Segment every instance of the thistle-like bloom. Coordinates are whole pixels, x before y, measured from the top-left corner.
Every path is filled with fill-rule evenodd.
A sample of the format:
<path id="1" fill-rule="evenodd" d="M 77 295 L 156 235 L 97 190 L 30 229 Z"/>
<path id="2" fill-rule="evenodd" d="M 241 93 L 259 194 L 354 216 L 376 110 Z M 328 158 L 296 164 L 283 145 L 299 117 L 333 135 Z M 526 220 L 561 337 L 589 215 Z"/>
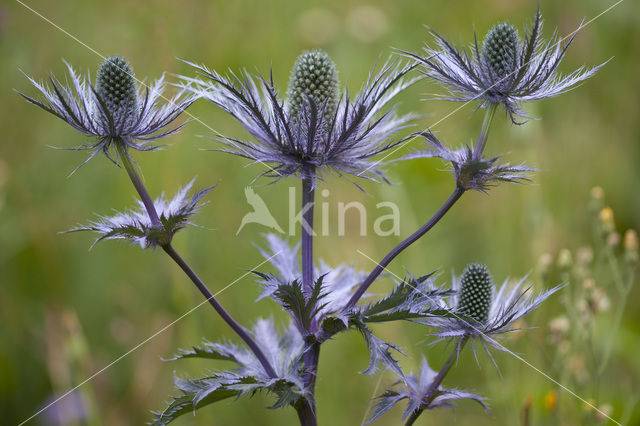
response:
<path id="1" fill-rule="evenodd" d="M 520 39 L 516 29 L 508 23 L 497 24 L 489 30 L 480 48 L 476 37 L 470 53 L 461 50 L 434 31 L 431 32 L 437 40 L 438 48 L 434 49 L 428 47 L 424 49 L 425 56 L 407 52 L 402 52 L 422 65 L 422 72 L 427 76 L 445 85 L 450 91 L 450 95 L 444 99 L 463 102 L 479 100 L 482 106 L 493 104 L 502 104 L 513 122 L 517 124 L 516 117 L 527 117 L 520 107 L 523 102 L 552 97 L 566 92 L 582 81 L 594 74 L 602 65 L 591 68 L 581 67 L 567 75 L 560 74 L 557 69 L 576 33 L 571 35 L 565 44 L 555 31 L 550 40 L 545 42 L 541 37 L 542 23 L 540 11 L 538 9 L 532 29 L 525 31 L 524 39 Z"/>
<path id="2" fill-rule="evenodd" d="M 184 97 L 181 93 L 170 99 L 164 104 L 160 106 L 160 99 L 166 99 L 163 95 L 165 85 L 164 76 L 149 86 L 143 82 L 138 86 L 131 67 L 127 61 L 118 56 L 106 58 L 98 70 L 95 87 L 91 83 L 90 75 L 84 77 L 77 74 L 70 64 L 66 63 L 72 85 L 64 84 L 53 76 L 49 77 L 50 87 L 44 83 L 40 83 L 28 76 L 29 81 L 40 91 L 41 98 L 30 97 L 20 93 L 29 102 L 60 118 L 79 131 L 89 136 L 98 138 L 96 142 L 74 148 L 92 150 L 90 156 L 83 164 L 101 151 L 110 159 L 109 148 L 115 143 L 122 143 L 126 147 L 141 151 L 153 150 L 157 148 L 149 143 L 177 132 L 183 125 L 167 128 L 193 101 L 192 97 Z"/>
<path id="3" fill-rule="evenodd" d="M 397 403 L 405 399 L 409 400 L 406 408 L 403 413 L 402 418 L 403 422 L 411 414 L 418 411 L 428 410 L 440 407 L 454 407 L 453 401 L 463 399 L 470 399 L 478 402 L 488 412 L 488 408 L 484 401 L 486 399 L 473 393 L 466 391 L 454 389 L 446 389 L 439 385 L 434 392 L 430 392 L 431 385 L 436 378 L 437 372 L 431 369 L 426 359 L 423 358 L 421 367 L 418 377 L 411 373 L 403 376 L 396 384 L 400 388 L 386 390 L 383 394 L 377 397 L 378 400 L 373 409 L 372 413 L 367 422 L 372 423 L 389 410 Z"/>
<path id="4" fill-rule="evenodd" d="M 475 159 L 472 148 L 466 146 L 456 150 L 452 150 L 442 144 L 438 138 L 430 131 L 426 131 L 416 134 L 424 139 L 427 145 L 425 149 L 419 150 L 404 157 L 401 159 L 429 158 L 438 157 L 450 163 L 450 168 L 457 186 L 465 190 L 475 190 L 484 192 L 501 182 L 518 183 L 525 183 L 530 181 L 529 173 L 536 171 L 524 164 L 514 165 L 507 163 L 498 163 L 500 157 L 484 158 Z"/>
<path id="5" fill-rule="evenodd" d="M 544 291 L 536 296 L 532 294 L 530 286 L 523 289 L 526 277 L 522 279 L 513 286 L 509 286 L 509 279 L 505 280 L 497 292 L 487 267 L 480 264 L 472 264 L 465 269 L 460 280 L 453 276 L 452 281 L 452 288 L 455 294 L 447 299 L 439 299 L 442 308 L 456 315 L 451 316 L 431 317 L 419 321 L 437 329 L 432 335 L 437 336 L 439 341 L 449 338 L 470 338 L 479 340 L 487 350 L 487 344 L 501 351 L 511 352 L 495 340 L 495 336 L 517 330 L 512 327 L 514 322 L 534 309 L 551 295 L 560 289 L 562 285 Z"/>
<path id="6" fill-rule="evenodd" d="M 189 225 L 194 225 L 189 221 L 202 204 L 199 200 L 214 187 L 207 188 L 198 192 L 189 198 L 187 196 L 195 179 L 179 190 L 172 200 L 167 200 L 163 194 L 155 200 L 154 205 L 162 224 L 162 228 L 154 227 L 142 202 L 138 201 L 139 207 L 109 217 L 103 216 L 87 225 L 74 228 L 66 232 L 91 231 L 101 234 L 92 246 L 103 240 L 110 239 L 124 239 L 143 248 L 152 248 L 165 245 L 170 243 L 175 233 Z"/>
<path id="7" fill-rule="evenodd" d="M 195 95 L 207 99 L 233 116 L 252 135 L 253 141 L 224 136 L 216 138 L 226 147 L 222 151 L 240 156 L 269 166 L 269 170 L 261 175 L 276 178 L 292 175 L 315 178 L 321 169 L 330 168 L 337 172 L 377 180 L 385 177 L 371 158 L 402 143 L 403 139 L 393 138 L 396 133 L 407 126 L 412 116 L 395 116 L 393 107 L 382 113 L 390 100 L 416 80 L 403 78 L 415 66 L 399 66 L 396 61 L 385 63 L 379 71 L 373 70 L 361 91 L 351 100 L 346 90 L 339 98 L 336 67 L 329 57 L 320 50 L 302 53 L 293 68 L 288 93 L 289 98 L 285 101 L 278 98 L 278 91 L 272 80 L 249 74 L 224 76 L 203 66 L 190 63 L 209 81 L 184 77 L 184 87 Z"/>

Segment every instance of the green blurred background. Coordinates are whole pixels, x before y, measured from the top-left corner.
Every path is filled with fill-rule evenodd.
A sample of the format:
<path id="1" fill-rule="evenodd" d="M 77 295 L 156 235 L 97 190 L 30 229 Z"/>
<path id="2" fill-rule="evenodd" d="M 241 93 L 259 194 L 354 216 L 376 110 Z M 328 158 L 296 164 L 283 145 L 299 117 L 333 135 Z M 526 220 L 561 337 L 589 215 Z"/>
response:
<path id="1" fill-rule="evenodd" d="M 0 192 L 0 411 L 3 424 L 19 424 L 53 398 L 81 382 L 195 306 L 202 297 L 161 251 L 143 251 L 120 242 L 104 242 L 89 251 L 91 234 L 59 235 L 60 231 L 133 203 L 134 193 L 126 174 L 99 156 L 70 178 L 66 176 L 86 157 L 84 152 L 57 151 L 48 146 L 73 147 L 87 140 L 64 123 L 24 102 L 12 89 L 35 94 L 19 70 L 39 79 L 51 72 L 64 77 L 63 57 L 81 71 L 95 73 L 100 57 L 15 1 L 0 2 L 1 105 Z M 555 259 L 562 247 L 573 251 L 592 242 L 588 195 L 592 186 L 602 186 L 619 231 L 640 227 L 640 167 L 640 7 L 637 1 L 626 0 L 579 32 L 560 70 L 613 60 L 580 88 L 560 97 L 525 107 L 537 119 L 516 127 L 499 115 L 492 129 L 487 151 L 494 154 L 509 152 L 508 161 L 528 163 L 540 169 L 532 186 L 503 185 L 487 194 L 468 193 L 433 232 L 391 264 L 393 272 L 425 273 L 441 267 L 441 283 L 472 261 L 486 261 L 498 281 L 530 272 L 536 288 L 543 286 L 536 266 L 545 252 Z M 391 46 L 417 52 L 428 39 L 427 24 L 459 44 L 472 39 L 474 25 L 481 37 L 492 24 L 507 18 L 520 29 L 532 20 L 537 2 L 520 0 L 465 1 L 210 1 L 198 0 L 106 1 L 30 0 L 25 3 L 102 55 L 126 55 L 139 78 L 156 79 L 164 72 L 192 74 L 177 58 L 190 59 L 221 71 L 247 69 L 273 75 L 283 92 L 291 65 L 301 50 L 320 46 L 332 56 L 351 91 L 358 90 L 376 59 L 392 54 Z M 251 224 L 235 237 L 242 216 L 249 210 L 242 191 L 262 169 L 235 157 L 200 150 L 215 145 L 197 136 L 210 134 L 202 124 L 193 121 L 160 152 L 136 155 L 151 194 L 171 193 L 197 175 L 196 186 L 219 184 L 195 221 L 210 230 L 192 228 L 176 236 L 175 245 L 213 289 L 220 290 L 262 260 L 255 245 L 264 245 L 264 228 Z M 144 424 L 173 392 L 172 374 L 197 374 L 226 365 L 213 362 L 162 362 L 178 348 L 233 335 L 208 306 L 203 306 L 105 370 L 64 400 L 66 408 L 82 405 L 87 415 L 79 424 Z M 361 269 L 373 267 L 356 249 L 378 260 L 401 238 L 376 236 L 371 232 L 379 201 L 394 201 L 401 210 L 401 237 L 409 234 L 435 211 L 452 190 L 451 177 L 437 160 L 417 160 L 388 168 L 394 187 L 365 183 L 366 193 L 330 174 L 320 187 L 329 189 L 330 233 L 316 239 L 316 253 L 329 262 L 349 261 Z M 523 409 L 529 408 L 531 424 L 588 424 L 596 419 L 565 391 L 554 404 L 554 384 L 516 358 L 498 353 L 501 376 L 482 353 L 479 368 L 468 350 L 444 384 L 473 390 L 489 398 L 493 414 L 485 416 L 475 404 L 465 401 L 456 409 L 425 414 L 418 424 L 523 424 Z M 638 286 L 631 291 L 620 330 L 611 328 L 616 314 L 623 306 L 612 294 L 610 310 L 598 316 L 595 342 L 615 333 L 612 358 L 601 380 L 593 387 L 592 370 L 579 362 L 571 364 L 587 381 L 568 379 L 567 386 L 629 424 L 640 424 L 640 413 L 631 405 L 640 391 L 640 315 Z M 360 425 L 376 386 L 388 386 L 392 375 L 361 376 L 368 359 L 363 341 L 356 333 L 347 333 L 323 346 L 317 393 L 320 424 Z M 176 424 L 271 425 L 297 424 L 294 410 L 262 410 L 271 400 L 262 395 L 236 402 L 226 400 Z M 555 346 L 549 343 L 549 321 L 564 312 L 560 294 L 526 320 L 535 329 L 504 342 L 541 370 L 550 371 Z M 434 369 L 444 362 L 447 347 L 425 348 L 425 327 L 404 323 L 376 328 L 378 333 L 405 348 L 402 366 L 414 370 L 425 352 Z M 542 1 L 547 37 L 555 26 L 565 35 L 614 3 L 600 0 Z M 248 276 L 220 294 L 220 301 L 245 325 L 258 316 L 285 319 L 271 301 L 254 302 L 260 290 Z M 399 97 L 402 112 L 414 111 L 429 115 L 418 123 L 422 128 L 434 123 L 460 105 L 421 100 L 444 90 L 425 80 Z M 483 117 L 470 104 L 434 127 L 444 141 L 457 146 L 475 139 Z M 288 219 L 288 188 L 299 183 L 293 179 L 255 188 L 282 224 Z M 226 115 L 202 100 L 188 110 L 219 132 L 244 137 L 243 131 Z M 349 215 L 347 236 L 337 236 L 337 204 L 357 200 L 368 206 L 368 236 L 360 236 L 357 216 Z M 51 408 L 32 420 L 31 424 L 57 424 Z M 398 408 L 377 423 L 398 425 Z M 383 279 L 371 289 L 380 293 L 391 285 Z M 419 146 L 417 140 L 396 155 Z"/>

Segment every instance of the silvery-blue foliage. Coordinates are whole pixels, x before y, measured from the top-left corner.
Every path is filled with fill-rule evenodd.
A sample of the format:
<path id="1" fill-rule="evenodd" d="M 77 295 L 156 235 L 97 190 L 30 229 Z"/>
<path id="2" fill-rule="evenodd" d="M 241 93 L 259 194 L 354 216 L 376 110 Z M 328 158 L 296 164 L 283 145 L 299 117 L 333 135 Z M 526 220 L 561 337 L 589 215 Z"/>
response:
<path id="1" fill-rule="evenodd" d="M 499 163 L 500 156 L 488 158 L 482 157 L 478 159 L 474 157 L 473 151 L 469 146 L 454 150 L 444 146 L 430 130 L 416 134 L 426 141 L 427 145 L 424 150 L 419 150 L 401 158 L 404 159 L 427 158 L 440 158 L 450 163 L 450 168 L 457 186 L 465 190 L 473 190 L 485 192 L 492 187 L 502 182 L 517 183 L 525 183 L 530 181 L 529 173 L 536 171 L 524 164 L 514 165 L 507 163 Z"/>
<path id="2" fill-rule="evenodd" d="M 228 398 L 254 394 L 260 391 L 265 391 L 276 396 L 277 400 L 271 408 L 279 408 L 294 404 L 300 399 L 310 397 L 305 390 L 301 359 L 305 342 L 296 327 L 290 326 L 282 333 L 278 333 L 272 320 L 257 320 L 251 334 L 275 370 L 277 377 L 270 377 L 252 351 L 231 343 L 214 343 L 206 341 L 190 350 L 182 350 L 170 360 L 194 358 L 229 361 L 237 365 L 233 370 L 213 370 L 206 376 L 195 379 L 175 378 L 175 385 L 181 393 L 172 400 L 163 411 L 155 412 L 154 425 L 165 425 L 184 414 L 191 414 L 197 409 L 209 404 Z"/>
<path id="3" fill-rule="evenodd" d="M 323 307 L 317 313 L 318 320 L 330 313 L 340 312 L 346 304 L 353 290 L 365 278 L 365 273 L 355 269 L 351 266 L 343 264 L 332 267 L 322 260 L 314 269 L 314 283 L 322 278 Z M 276 270 L 277 274 L 263 274 L 259 282 L 264 287 L 259 299 L 273 296 L 279 287 L 296 281 L 300 282 L 302 277 L 299 262 L 299 244 L 292 247 L 285 240 L 274 234 L 267 234 L 266 238 L 268 243 L 268 249 L 259 249 L 262 254 Z"/>
<path id="4" fill-rule="evenodd" d="M 402 375 L 393 388 L 387 390 L 379 396 L 371 414 L 366 423 L 372 423 L 388 411 L 396 404 L 405 399 L 409 402 L 403 413 L 402 418 L 403 422 L 412 412 L 427 410 L 442 407 L 454 407 L 453 401 L 464 399 L 469 399 L 479 402 L 488 413 L 488 409 L 484 398 L 470 392 L 456 389 L 446 389 L 439 385 L 434 392 L 430 393 L 430 388 L 438 373 L 431 369 L 426 359 L 423 358 L 419 374 L 417 376 L 412 373 L 406 375 Z"/>
<path id="5" fill-rule="evenodd" d="M 111 239 L 125 239 L 143 248 L 153 248 L 170 243 L 175 233 L 189 225 L 193 225 L 189 220 L 198 210 L 201 205 L 200 201 L 213 187 L 202 190 L 188 198 L 188 194 L 195 180 L 195 179 L 180 189 L 171 200 L 166 200 L 164 193 L 153 202 L 163 227 L 161 228 L 154 227 L 142 202 L 138 200 L 138 208 L 128 210 L 122 213 L 118 212 L 113 216 L 101 216 L 87 225 L 74 228 L 66 232 L 87 231 L 93 231 L 100 235 L 91 247 L 102 240 Z"/>
<path id="6" fill-rule="evenodd" d="M 434 285 L 433 274 L 416 278 L 411 277 L 401 282 L 397 282 L 390 294 L 381 297 L 369 303 L 359 305 L 347 311 L 343 310 L 356 286 L 364 279 L 365 275 L 349 266 L 343 265 L 333 268 L 323 262 L 315 271 L 315 284 L 311 295 L 305 295 L 300 283 L 301 273 L 299 267 L 298 245 L 291 247 L 286 241 L 271 233 L 267 237 L 269 249 L 260 251 L 277 270 L 276 275 L 256 272 L 263 287 L 263 292 L 260 298 L 270 296 L 288 311 L 301 332 L 307 336 L 311 335 L 320 342 L 327 340 L 337 333 L 352 328 L 358 330 L 364 338 L 370 353 L 370 362 L 363 374 L 374 374 L 381 365 L 399 374 L 403 374 L 392 355 L 393 351 L 401 353 L 400 347 L 376 337 L 369 325 L 373 324 L 401 320 L 414 320 L 433 315 L 448 315 L 448 312 L 440 309 L 439 299 L 450 293 Z M 312 324 L 320 324 L 315 330 Z"/>
<path id="7" fill-rule="evenodd" d="M 395 136 L 397 132 L 407 127 L 412 115 L 396 116 L 393 107 L 383 110 L 395 96 L 416 81 L 416 77 L 407 80 L 406 75 L 415 66 L 401 66 L 395 61 L 388 61 L 378 71 L 374 68 L 360 92 L 352 99 L 346 89 L 331 115 L 324 114 L 325 105 L 316 105 L 312 98 L 308 98 L 296 111 L 296 119 L 290 116 L 285 100 L 281 99 L 272 79 L 266 79 L 246 73 L 239 75 L 230 72 L 229 76 L 224 76 L 204 66 L 190 63 L 206 79 L 183 77 L 183 88 L 192 92 L 195 96 L 206 99 L 233 116 L 252 135 L 252 141 L 226 136 L 216 136 L 217 140 L 226 146 L 222 151 L 268 165 L 269 170 L 262 174 L 276 179 L 291 175 L 316 177 L 321 170 L 327 168 L 343 174 L 376 180 L 385 178 L 372 158 L 400 144 L 405 140 Z"/>

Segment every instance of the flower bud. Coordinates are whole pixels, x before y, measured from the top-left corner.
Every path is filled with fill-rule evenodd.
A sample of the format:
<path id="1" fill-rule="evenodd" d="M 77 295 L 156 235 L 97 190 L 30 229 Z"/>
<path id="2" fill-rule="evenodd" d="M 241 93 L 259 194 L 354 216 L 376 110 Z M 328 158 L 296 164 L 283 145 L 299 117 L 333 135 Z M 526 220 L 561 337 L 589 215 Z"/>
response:
<path id="1" fill-rule="evenodd" d="M 628 229 L 624 235 L 623 244 L 625 251 L 625 260 L 630 263 L 634 264 L 638 262 L 639 255 L 638 251 L 639 247 L 638 235 L 636 231 L 632 229 Z"/>
<path id="2" fill-rule="evenodd" d="M 111 56 L 103 61 L 98 69 L 95 87 L 96 91 L 111 113 L 130 112 L 134 111 L 137 106 L 137 93 L 135 77 L 131 66 L 125 59 L 119 56 Z"/>
<path id="3" fill-rule="evenodd" d="M 606 241 L 609 246 L 613 248 L 616 248 L 620 243 L 620 234 L 616 232 L 610 232 L 607 236 Z"/>
<path id="4" fill-rule="evenodd" d="M 598 186 L 595 186 L 591 189 L 590 194 L 592 199 L 597 202 L 603 202 L 604 200 L 604 191 L 602 187 Z"/>
<path id="5" fill-rule="evenodd" d="M 537 268 L 542 279 L 547 280 L 552 271 L 553 261 L 553 256 L 549 253 L 543 253 L 538 260 Z"/>
<path id="6" fill-rule="evenodd" d="M 607 234 L 614 231 L 615 229 L 614 213 L 611 207 L 606 207 L 601 209 L 599 213 L 599 220 L 603 231 Z"/>
<path id="7" fill-rule="evenodd" d="M 482 59 L 493 75 L 495 80 L 501 80 L 508 77 L 512 73 L 516 71 L 516 61 L 518 45 L 518 39 L 517 30 L 510 24 L 505 22 L 503 23 L 494 25 L 487 34 L 484 40 L 482 48 Z"/>
<path id="8" fill-rule="evenodd" d="M 493 279 L 488 269 L 484 264 L 474 263 L 467 266 L 461 277 L 461 283 L 458 295 L 458 300 L 457 311 L 462 314 L 482 323 L 486 322 L 488 318 L 492 300 L 493 286 Z"/>
<path id="9" fill-rule="evenodd" d="M 596 415 L 597 420 L 602 421 L 609 420 L 613 410 L 612 406 L 609 404 L 605 404 L 598 407 L 598 410 L 595 415 Z"/>
<path id="10" fill-rule="evenodd" d="M 569 319 L 565 316 L 559 316 L 550 321 L 549 326 L 550 330 L 553 334 L 562 335 L 567 334 L 570 329 L 571 325 Z"/>
<path id="11" fill-rule="evenodd" d="M 543 404 L 545 409 L 550 412 L 554 411 L 557 406 L 558 400 L 558 395 L 556 390 L 549 390 L 544 396 L 543 400 Z"/>
<path id="12" fill-rule="evenodd" d="M 324 51 L 318 49 L 302 53 L 297 59 L 292 69 L 287 95 L 288 99 L 288 111 L 293 120 L 297 121 L 299 114 L 306 102 L 312 102 L 319 110 L 323 108 L 325 118 L 328 122 L 335 113 L 339 99 L 338 76 L 335 64 Z"/>
<path id="13" fill-rule="evenodd" d="M 572 255 L 570 250 L 566 249 L 562 249 L 559 253 L 557 261 L 558 268 L 564 271 L 567 271 L 572 267 L 573 261 Z"/>

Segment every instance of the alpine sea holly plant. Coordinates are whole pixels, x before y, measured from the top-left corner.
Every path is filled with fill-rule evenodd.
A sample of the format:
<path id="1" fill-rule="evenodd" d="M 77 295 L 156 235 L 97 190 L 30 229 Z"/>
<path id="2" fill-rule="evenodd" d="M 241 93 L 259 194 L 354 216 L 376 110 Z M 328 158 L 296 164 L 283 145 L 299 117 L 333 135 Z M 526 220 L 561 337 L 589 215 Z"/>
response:
<path id="1" fill-rule="evenodd" d="M 100 152 L 126 171 L 140 199 L 139 207 L 100 217 L 70 231 L 95 231 L 98 240 L 124 239 L 143 248 L 161 248 L 177 264 L 244 344 L 205 340 L 190 349 L 179 350 L 172 360 L 198 358 L 233 363 L 231 370 L 212 370 L 199 378 L 175 378 L 177 393 L 164 409 L 154 412 L 153 424 L 164 425 L 181 416 L 221 400 L 265 391 L 274 397 L 272 408 L 293 407 L 302 426 L 317 425 L 320 409 L 314 396 L 321 346 L 338 333 L 356 330 L 365 339 L 371 359 L 363 374 L 374 374 L 382 368 L 397 374 L 397 383 L 379 396 L 368 420 L 375 421 L 399 401 L 408 401 L 401 420 L 410 426 L 425 410 L 452 405 L 459 399 L 473 399 L 487 410 L 486 399 L 470 392 L 442 386 L 464 346 L 511 352 L 495 339 L 515 329 L 514 322 L 535 308 L 560 287 L 534 295 L 523 279 L 513 285 L 508 279 L 497 290 L 487 266 L 471 263 L 448 287 L 438 283 L 435 273 L 406 274 L 386 296 L 373 298 L 366 292 L 396 257 L 434 227 L 467 190 L 486 191 L 500 182 L 528 182 L 533 168 L 500 162 L 501 156 L 484 155 L 495 110 L 501 105 L 512 122 L 524 117 L 521 103 L 559 95 L 592 75 L 598 68 L 581 68 L 564 77 L 557 72 L 571 39 L 542 41 L 540 12 L 522 39 L 513 25 L 501 22 L 489 30 L 481 45 L 475 40 L 468 54 L 434 32 L 438 48 L 425 48 L 425 56 L 402 51 L 408 63 L 396 58 L 374 67 L 356 95 L 340 85 L 338 68 L 325 51 L 306 51 L 295 60 L 287 90 L 277 88 L 273 79 L 245 72 L 224 74 L 188 61 L 198 75 L 180 77 L 178 94 L 170 99 L 163 96 L 164 78 L 152 84 L 138 82 L 128 61 L 118 56 L 109 57 L 99 66 L 95 82 L 76 73 L 70 65 L 67 85 L 52 76 L 47 84 L 29 79 L 41 96 L 24 98 L 93 138 L 93 142 L 74 149 L 90 149 L 89 160 Z M 182 125 L 173 123 L 189 105 L 200 98 L 230 114 L 248 132 L 248 137 L 215 136 L 221 151 L 242 157 L 267 168 L 262 174 L 278 183 L 282 178 L 299 179 L 302 190 L 301 241 L 295 245 L 270 234 L 260 250 L 275 271 L 252 271 L 262 290 L 260 298 L 270 298 L 291 317 L 288 324 L 276 325 L 273 320 L 258 319 L 250 329 L 241 325 L 221 305 L 193 269 L 171 245 L 176 233 L 189 225 L 211 187 L 188 196 L 193 180 L 169 200 L 163 195 L 153 201 L 139 175 L 132 151 L 152 151 L 159 147 L 153 143 L 178 131 Z M 331 266 L 313 256 L 314 194 L 330 170 L 360 187 L 360 178 L 376 183 L 388 182 L 381 167 L 386 156 L 415 137 L 425 141 L 425 147 L 400 159 L 440 157 L 449 164 L 454 180 L 453 193 L 427 222 L 386 254 L 371 272 L 359 271 L 348 265 Z M 486 114 L 475 145 L 451 150 L 430 131 L 407 132 L 416 115 L 397 115 L 392 100 L 424 78 L 435 80 L 450 90 L 448 100 L 477 102 Z M 402 348 L 375 335 L 370 325 L 406 320 L 427 326 L 436 341 L 451 341 L 454 349 L 440 370 L 432 370 L 425 358 L 418 373 L 404 373 L 395 358 Z"/>

